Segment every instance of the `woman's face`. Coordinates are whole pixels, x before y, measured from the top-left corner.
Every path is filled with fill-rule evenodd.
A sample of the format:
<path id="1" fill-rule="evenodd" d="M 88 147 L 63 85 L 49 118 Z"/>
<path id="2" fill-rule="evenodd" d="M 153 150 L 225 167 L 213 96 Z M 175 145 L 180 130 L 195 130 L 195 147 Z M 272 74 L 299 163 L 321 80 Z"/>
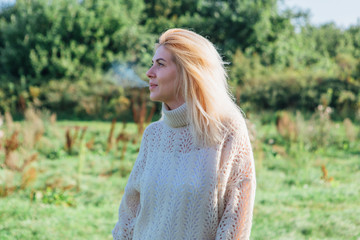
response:
<path id="1" fill-rule="evenodd" d="M 152 60 L 153 64 L 146 74 L 149 78 L 150 99 L 153 101 L 160 101 L 165 103 L 170 109 L 174 109 L 178 107 L 184 103 L 183 97 L 177 95 L 177 68 L 172 55 L 164 46 L 160 46 L 156 51 L 154 56 Z"/>

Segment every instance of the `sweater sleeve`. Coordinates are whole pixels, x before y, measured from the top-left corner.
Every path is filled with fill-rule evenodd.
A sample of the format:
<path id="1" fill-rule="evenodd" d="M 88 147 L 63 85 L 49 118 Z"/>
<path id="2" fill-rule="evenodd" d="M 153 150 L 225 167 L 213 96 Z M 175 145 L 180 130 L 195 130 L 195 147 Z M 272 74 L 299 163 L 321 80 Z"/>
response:
<path id="1" fill-rule="evenodd" d="M 113 238 L 115 240 L 123 240 L 132 239 L 137 216 L 141 208 L 140 201 L 140 196 L 139 189 L 140 179 L 145 167 L 146 161 L 145 162 L 146 156 L 146 133 L 145 131 L 142 141 L 137 159 L 128 180 L 123 197 L 121 201 L 118 213 L 118 220 L 112 232 Z"/>
<path id="2" fill-rule="evenodd" d="M 220 203 L 220 222 L 217 231 L 216 240 L 238 240 L 249 239 L 252 223 L 252 218 L 254 203 L 256 186 L 255 169 L 253 155 L 249 138 L 245 125 L 243 124 L 241 128 L 227 138 L 221 158 L 221 162 L 219 178 L 219 187 L 224 190 L 221 192 L 222 196 Z"/>
<path id="3" fill-rule="evenodd" d="M 127 186 L 122 200 L 119 209 L 119 216 L 118 221 L 115 226 L 112 232 L 114 240 L 127 239 L 131 240 L 132 238 L 137 214 L 140 209 L 139 197 L 139 193 L 132 187 L 130 182 Z"/>

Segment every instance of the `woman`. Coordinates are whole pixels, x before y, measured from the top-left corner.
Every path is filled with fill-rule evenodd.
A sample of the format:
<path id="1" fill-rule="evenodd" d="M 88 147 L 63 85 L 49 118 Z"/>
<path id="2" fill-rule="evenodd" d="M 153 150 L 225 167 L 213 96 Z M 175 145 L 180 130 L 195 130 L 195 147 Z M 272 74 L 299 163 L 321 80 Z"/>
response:
<path id="1" fill-rule="evenodd" d="M 214 47 L 207 39 L 191 31 L 180 29 L 170 29 L 161 35 L 153 60 L 153 64 L 148 71 L 150 95 L 151 100 L 163 102 L 163 118 L 147 127 L 144 133 L 138 157 L 129 178 L 119 210 L 119 219 L 113 231 L 113 239 L 139 239 L 143 240 L 212 239 L 248 239 L 250 234 L 256 185 L 253 155 L 245 122 L 239 109 L 234 103 L 228 91 L 223 61 Z"/>

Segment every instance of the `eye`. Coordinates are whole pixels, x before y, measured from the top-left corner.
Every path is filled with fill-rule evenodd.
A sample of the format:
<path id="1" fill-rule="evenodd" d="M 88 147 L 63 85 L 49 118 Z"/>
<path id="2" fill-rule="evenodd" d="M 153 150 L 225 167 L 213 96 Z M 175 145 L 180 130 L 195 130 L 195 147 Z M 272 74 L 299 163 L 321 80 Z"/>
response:
<path id="1" fill-rule="evenodd" d="M 164 66 L 164 64 L 160 62 L 157 62 L 159 66 Z"/>

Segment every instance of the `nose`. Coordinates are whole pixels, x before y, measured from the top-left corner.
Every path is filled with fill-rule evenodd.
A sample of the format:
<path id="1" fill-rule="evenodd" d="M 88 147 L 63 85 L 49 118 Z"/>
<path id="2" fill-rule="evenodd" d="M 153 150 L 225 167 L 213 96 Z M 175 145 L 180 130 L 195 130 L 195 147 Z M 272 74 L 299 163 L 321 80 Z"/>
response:
<path id="1" fill-rule="evenodd" d="M 153 66 L 151 67 L 150 67 L 148 71 L 146 73 L 147 77 L 151 79 L 151 78 L 155 78 L 156 75 L 155 74 L 153 70 Z"/>

